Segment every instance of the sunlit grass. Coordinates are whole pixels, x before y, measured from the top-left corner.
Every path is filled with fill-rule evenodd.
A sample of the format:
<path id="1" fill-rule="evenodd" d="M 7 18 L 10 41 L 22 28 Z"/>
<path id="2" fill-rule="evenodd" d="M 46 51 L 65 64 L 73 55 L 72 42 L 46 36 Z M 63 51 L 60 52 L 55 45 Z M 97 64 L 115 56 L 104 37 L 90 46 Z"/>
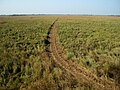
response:
<path id="1" fill-rule="evenodd" d="M 110 67 L 113 66 L 120 65 L 120 18 L 118 17 L 96 17 L 93 16 L 89 17 L 63 17 L 58 21 L 57 26 L 58 34 L 59 38 L 58 38 L 63 48 L 64 54 L 67 59 L 76 62 L 76 63 L 85 67 L 96 73 L 96 75 L 106 77 L 106 75 L 109 79 L 109 74 L 108 72 L 112 72 L 112 76 L 110 78 L 115 79 L 116 75 L 113 71 L 110 71 Z M 116 73 L 118 73 L 117 71 Z"/>

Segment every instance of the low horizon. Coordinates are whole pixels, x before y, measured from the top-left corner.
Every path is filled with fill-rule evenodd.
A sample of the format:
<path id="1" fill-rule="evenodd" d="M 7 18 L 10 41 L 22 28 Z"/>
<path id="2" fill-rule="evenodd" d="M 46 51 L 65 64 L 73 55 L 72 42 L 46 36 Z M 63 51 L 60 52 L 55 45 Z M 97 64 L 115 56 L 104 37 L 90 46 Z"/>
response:
<path id="1" fill-rule="evenodd" d="M 59 0 L 61 1 L 55 0 L 46 0 L 42 1 L 36 0 L 22 0 L 18 1 L 14 0 L 1 0 L 0 3 L 0 15 L 4 15 L 21 14 L 72 14 L 70 15 L 75 14 L 73 15 L 80 14 L 97 15 L 120 15 L 120 1 L 118 0 L 99 0 L 101 1 L 95 0 L 74 0 L 76 1 L 71 0 L 67 1 L 69 0 L 64 1 L 66 0 Z"/>
<path id="2" fill-rule="evenodd" d="M 17 13 L 13 14 L 0 14 L 0 16 L 27 16 L 31 15 L 36 16 L 49 15 L 54 15 L 52 16 L 56 15 L 60 16 L 59 15 L 65 16 L 69 15 L 67 16 L 120 16 L 120 14 L 57 14 L 59 13 L 54 14 L 50 13 L 51 14 L 42 13 L 44 14 L 40 13 L 35 14 L 37 13 L 28 13 L 30 14 L 26 13 L 21 13 L 23 14 L 19 13 L 15 14 Z"/>

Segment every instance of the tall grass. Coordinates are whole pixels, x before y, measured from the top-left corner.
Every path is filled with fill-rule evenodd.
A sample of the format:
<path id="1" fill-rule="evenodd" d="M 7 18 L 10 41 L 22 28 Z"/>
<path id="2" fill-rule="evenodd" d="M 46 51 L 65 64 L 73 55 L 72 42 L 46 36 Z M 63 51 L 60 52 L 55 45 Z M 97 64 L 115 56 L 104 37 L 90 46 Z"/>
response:
<path id="1" fill-rule="evenodd" d="M 118 17 L 74 17 L 70 16 L 72 17 L 61 17 L 57 24 L 58 35 L 59 37 L 59 41 L 63 47 L 63 49 L 66 58 L 75 62 L 78 64 L 83 66 L 94 72 L 100 77 L 108 77 L 106 78 L 111 79 L 115 80 L 116 74 L 114 73 L 110 70 L 111 66 L 120 66 L 120 64 L 117 62 L 120 62 L 120 18 Z M 114 75 L 109 75 L 111 73 Z M 118 73 L 117 70 L 116 73 Z"/>
<path id="2" fill-rule="evenodd" d="M 36 78 L 41 77 L 42 77 L 43 69 L 42 63 L 44 56 L 43 58 L 41 54 L 44 53 L 45 49 L 44 40 L 46 37 L 48 30 L 49 26 L 50 26 L 54 19 L 55 18 L 50 19 L 43 17 L 33 17 L 35 18 L 27 17 L 0 17 L 2 21 L 0 23 L 0 63 L 0 87 L 12 89 L 16 88 L 17 89 L 26 85 L 32 81 L 36 80 Z M 4 22 L 6 23 L 3 23 Z"/>
<path id="3" fill-rule="evenodd" d="M 90 84 L 81 86 L 76 82 L 75 78 L 65 71 L 57 66 L 50 57 L 48 57 L 46 50 L 46 44 L 45 42 L 49 28 L 53 22 L 56 18 L 57 17 L 43 17 L 45 16 L 37 17 L 31 17 L 33 16 L 27 17 L 22 17 L 0 17 L 0 90 L 7 90 L 11 89 L 16 90 L 60 90 L 65 89 L 90 88 L 89 85 Z"/>

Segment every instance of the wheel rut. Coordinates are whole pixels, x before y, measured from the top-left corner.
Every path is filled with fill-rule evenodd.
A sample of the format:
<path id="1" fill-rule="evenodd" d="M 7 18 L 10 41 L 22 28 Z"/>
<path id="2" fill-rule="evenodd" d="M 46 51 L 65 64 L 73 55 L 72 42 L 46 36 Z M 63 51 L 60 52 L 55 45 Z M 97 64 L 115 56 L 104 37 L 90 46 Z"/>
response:
<path id="1" fill-rule="evenodd" d="M 61 48 L 57 40 L 57 31 L 55 25 L 58 20 L 58 19 L 54 21 L 49 30 L 47 38 L 50 43 L 49 44 L 49 48 L 48 46 L 49 53 L 52 58 L 52 59 L 55 63 L 56 64 L 61 68 L 65 70 L 65 71 L 69 73 L 78 81 L 80 81 L 82 77 L 85 81 L 92 83 L 92 85 L 95 85 L 93 86 L 97 85 L 97 90 L 119 90 L 118 86 L 114 83 L 111 81 L 109 81 L 105 79 L 98 77 L 94 74 L 85 68 L 74 63 L 74 62 L 66 60 L 62 54 Z"/>

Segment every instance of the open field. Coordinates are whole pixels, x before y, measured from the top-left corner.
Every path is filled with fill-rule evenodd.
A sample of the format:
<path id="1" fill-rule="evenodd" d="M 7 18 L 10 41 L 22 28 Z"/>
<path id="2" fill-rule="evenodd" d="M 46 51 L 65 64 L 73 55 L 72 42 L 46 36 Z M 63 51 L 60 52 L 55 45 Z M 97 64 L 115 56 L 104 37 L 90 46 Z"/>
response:
<path id="1" fill-rule="evenodd" d="M 113 88 L 116 90 L 120 83 L 120 24 L 120 17 L 99 17 L 91 16 L 93 17 L 87 16 L 88 17 L 82 16 L 61 16 L 55 23 L 54 21 L 59 17 L 55 16 L 44 16 L 36 17 L 30 16 L 28 17 L 0 17 L 0 76 L 0 85 L 1 89 L 9 89 L 42 90 L 62 90 L 60 89 L 67 90 L 73 89 L 80 90 L 98 90 L 102 88 L 106 90 L 113 90 Z"/>
<path id="2" fill-rule="evenodd" d="M 101 76 L 109 78 L 108 79 L 117 77 L 117 78 L 115 79 L 119 81 L 116 73 L 113 69 L 113 67 L 119 67 L 120 59 L 120 18 L 116 17 L 70 17 L 64 17 L 60 19 L 57 26 L 58 32 L 59 37 L 58 37 L 61 44 L 63 48 L 63 50 L 67 59 L 69 59 L 76 63 L 85 67 L 88 69 L 93 70 L 91 71 L 95 72 L 98 76 L 103 77 Z M 117 69 L 119 68 L 115 68 Z"/>

